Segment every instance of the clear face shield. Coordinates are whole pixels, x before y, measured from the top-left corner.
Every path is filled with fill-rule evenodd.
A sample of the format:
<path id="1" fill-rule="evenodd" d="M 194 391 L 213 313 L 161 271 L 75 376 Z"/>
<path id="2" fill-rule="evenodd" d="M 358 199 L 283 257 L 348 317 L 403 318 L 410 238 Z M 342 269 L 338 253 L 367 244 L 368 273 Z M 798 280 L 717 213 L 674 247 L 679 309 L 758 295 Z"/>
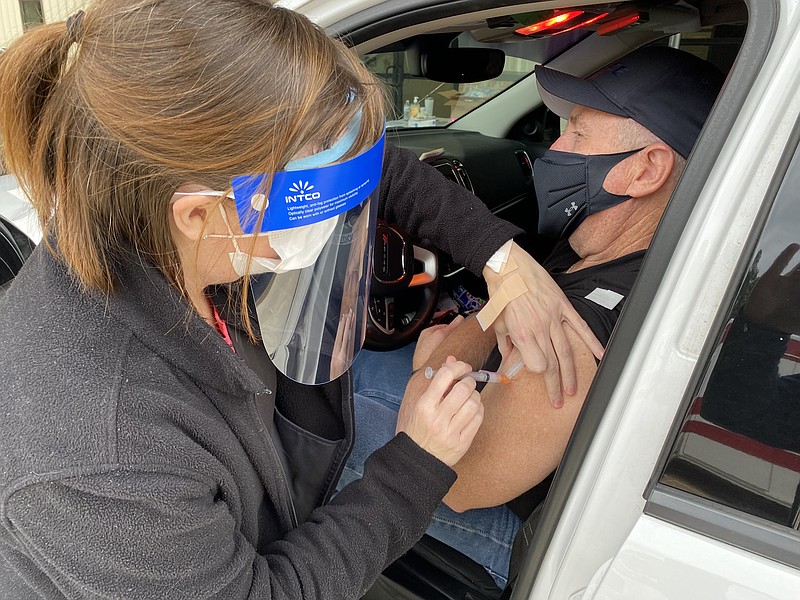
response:
<path id="1" fill-rule="evenodd" d="M 259 323 L 261 340 L 276 368 L 293 380 L 305 384 L 324 384 L 342 375 L 350 366 L 363 345 L 366 333 L 367 305 L 378 203 L 378 189 L 384 150 L 385 134 L 370 149 L 347 161 L 326 166 L 313 166 L 321 160 L 330 162 L 328 151 L 289 164 L 286 171 L 275 173 L 268 196 L 264 195 L 265 175 L 239 176 L 231 182 L 241 228 L 245 234 L 265 233 L 281 258 L 269 272 L 251 275 L 250 287 Z M 258 227 L 259 213 L 263 207 L 265 216 Z"/>

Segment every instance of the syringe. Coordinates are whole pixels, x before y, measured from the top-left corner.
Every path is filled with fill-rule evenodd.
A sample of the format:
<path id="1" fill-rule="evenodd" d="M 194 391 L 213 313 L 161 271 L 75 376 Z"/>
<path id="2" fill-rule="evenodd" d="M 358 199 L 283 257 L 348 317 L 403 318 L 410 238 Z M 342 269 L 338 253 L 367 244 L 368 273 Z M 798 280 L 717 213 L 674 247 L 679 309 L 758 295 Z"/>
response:
<path id="1" fill-rule="evenodd" d="M 525 364 L 521 361 L 514 365 L 504 374 L 499 372 L 495 372 L 484 370 L 474 371 L 466 374 L 458 379 L 469 378 L 473 379 L 477 382 L 510 384 L 512 380 L 511 378 L 519 372 Z M 425 378 L 432 379 L 434 375 L 439 371 L 427 366 L 425 370 Z"/>

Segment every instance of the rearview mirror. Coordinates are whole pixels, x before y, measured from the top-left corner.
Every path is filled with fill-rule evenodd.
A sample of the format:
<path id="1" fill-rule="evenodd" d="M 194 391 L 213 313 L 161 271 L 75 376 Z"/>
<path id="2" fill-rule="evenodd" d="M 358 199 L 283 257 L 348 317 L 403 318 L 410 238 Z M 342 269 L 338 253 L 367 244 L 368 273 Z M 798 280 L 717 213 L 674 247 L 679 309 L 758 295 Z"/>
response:
<path id="1" fill-rule="evenodd" d="M 421 58 L 421 71 L 423 76 L 431 80 L 450 83 L 471 83 L 489 80 L 497 77 L 503 72 L 505 60 L 505 54 L 502 50 L 489 48 L 442 48 L 425 52 Z"/>

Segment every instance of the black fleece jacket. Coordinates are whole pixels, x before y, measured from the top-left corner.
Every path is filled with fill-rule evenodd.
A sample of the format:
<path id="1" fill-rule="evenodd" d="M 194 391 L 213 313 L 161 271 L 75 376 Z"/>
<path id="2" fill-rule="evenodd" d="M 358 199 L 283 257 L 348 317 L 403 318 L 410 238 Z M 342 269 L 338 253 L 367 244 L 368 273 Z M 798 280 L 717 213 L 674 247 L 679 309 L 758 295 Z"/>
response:
<path id="1" fill-rule="evenodd" d="M 521 229 L 492 215 L 481 200 L 463 188 L 447 180 L 433 167 L 419 161 L 415 154 L 387 143 L 380 194 L 386 220 L 401 225 L 409 232 L 421 238 L 430 239 L 439 248 L 450 254 L 457 263 L 465 266 L 479 277 L 490 256 L 507 241 L 523 233 Z"/>
<path id="2" fill-rule="evenodd" d="M 401 433 L 367 460 L 364 477 L 298 523 L 280 460 L 261 409 L 278 392 L 314 413 L 317 400 L 303 388 L 284 381 L 272 389 L 200 319 L 152 266 L 132 253 L 119 261 L 117 292 L 107 297 L 81 290 L 64 266 L 42 246 L 30 258 L 0 306 L 0 597 L 18 600 L 29 598 L 359 598 L 381 570 L 420 538 L 432 513 L 455 478 L 453 472 Z M 431 238 L 477 273 L 490 254 L 516 232 L 514 227 L 498 223 L 470 197 L 410 154 L 389 149 L 382 196 L 393 195 L 383 212 L 413 233 Z M 329 402 L 337 384 L 344 409 L 318 413 L 342 419 L 352 403 L 349 375 L 325 389 Z M 410 206 L 419 192 L 431 190 L 440 205 L 426 204 L 421 213 Z M 453 228 L 446 227 L 456 210 L 462 213 Z"/>

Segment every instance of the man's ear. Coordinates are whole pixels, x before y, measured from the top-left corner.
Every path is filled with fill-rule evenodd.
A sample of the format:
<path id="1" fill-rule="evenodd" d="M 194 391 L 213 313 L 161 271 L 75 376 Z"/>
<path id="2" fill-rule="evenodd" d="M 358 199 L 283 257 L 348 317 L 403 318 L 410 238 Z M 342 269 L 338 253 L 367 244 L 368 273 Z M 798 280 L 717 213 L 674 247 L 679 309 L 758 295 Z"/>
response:
<path id="1" fill-rule="evenodd" d="M 634 198 L 641 198 L 654 194 L 660 190 L 671 177 L 675 164 L 674 152 L 667 144 L 661 143 L 649 144 L 632 159 L 633 164 L 630 168 L 631 177 L 624 195 Z"/>
<path id="2" fill-rule="evenodd" d="M 208 196 L 198 195 L 185 195 L 181 194 L 174 196 L 170 206 L 172 219 L 177 230 L 181 232 L 187 239 L 198 242 L 204 233 L 208 214 L 216 199 Z"/>

